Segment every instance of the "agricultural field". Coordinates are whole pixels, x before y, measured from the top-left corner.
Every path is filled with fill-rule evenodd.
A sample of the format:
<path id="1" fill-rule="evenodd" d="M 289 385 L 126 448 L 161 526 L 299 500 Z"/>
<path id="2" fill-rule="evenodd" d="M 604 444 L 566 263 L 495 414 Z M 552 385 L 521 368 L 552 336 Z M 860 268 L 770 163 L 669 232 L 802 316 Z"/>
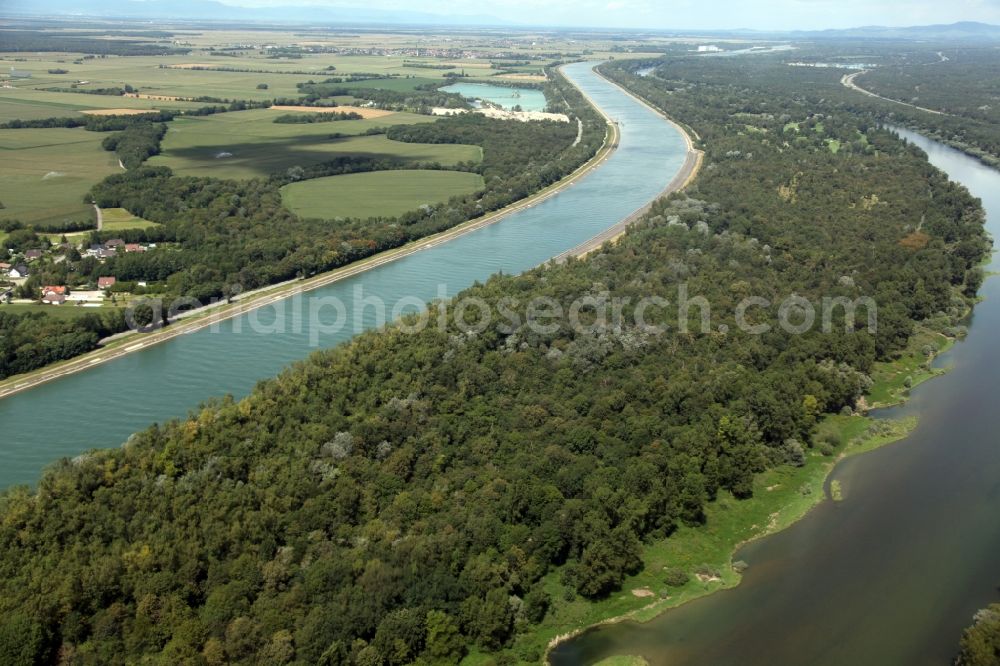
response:
<path id="1" fill-rule="evenodd" d="M 16 90 L 4 89 L 3 94 L 30 92 L 69 96 L 59 101 L 88 108 L 100 105 L 121 106 L 116 102 L 128 98 L 138 108 L 150 108 L 142 103 L 155 102 L 175 109 L 202 105 L 194 102 L 162 101 L 68 92 L 53 92 L 46 89 L 67 89 L 74 86 L 81 91 L 130 85 L 144 96 L 194 98 L 205 96 L 227 99 L 260 100 L 298 96 L 297 83 L 357 73 L 379 74 L 398 78 L 353 82 L 351 86 L 374 87 L 400 91 L 413 90 L 424 84 L 439 82 L 446 70 L 406 67 L 404 57 L 390 58 L 319 55 L 301 59 L 280 61 L 259 57 L 213 57 L 208 53 L 179 56 L 143 56 L 113 57 L 76 61 L 72 55 L 39 53 L 18 55 L 18 60 L 0 57 L 0 67 L 9 63 L 32 74 L 32 78 L 16 82 Z M 66 70 L 64 74 L 49 74 L 50 70 Z"/>
<path id="2" fill-rule="evenodd" d="M 0 218 L 17 219 L 40 228 L 57 226 L 66 219 L 81 220 L 94 220 L 94 214 L 91 205 L 84 203 L 84 197 L 93 185 L 108 175 L 121 171 L 115 153 L 102 150 L 101 143 L 106 134 L 82 129 L 51 128 L 39 129 L 0 130 L 0 161 L 4 174 L 0 181 L 0 201 L 6 207 L 0 211 Z"/>
<path id="3" fill-rule="evenodd" d="M 341 155 L 381 157 L 397 157 L 416 162 L 438 162 L 444 165 L 451 165 L 464 161 L 479 161 L 482 155 L 479 146 L 440 144 L 431 145 L 394 142 L 381 135 L 358 136 L 370 128 L 431 121 L 430 117 L 396 112 L 379 118 L 307 124 L 285 124 L 272 122 L 282 112 L 268 109 L 259 109 L 204 117 L 179 118 L 171 122 L 162 144 L 161 154 L 147 161 L 151 166 L 168 166 L 180 175 L 205 176 L 236 179 L 260 177 L 295 166 L 305 166 L 329 160 Z M 335 134 L 350 135 L 342 138 L 329 138 Z"/>
<path id="4" fill-rule="evenodd" d="M 282 188 L 282 198 L 285 205 L 300 216 L 313 218 L 380 217 L 396 216 L 424 205 L 432 205 L 446 201 L 452 197 L 472 193 L 485 187 L 481 175 L 464 172 L 424 170 L 394 170 L 333 176 L 294 183 Z"/>
<path id="5" fill-rule="evenodd" d="M 27 120 L 55 117 L 73 117 L 80 116 L 82 112 L 112 108 L 142 110 L 151 110 L 163 108 L 180 109 L 197 108 L 205 105 L 200 103 L 174 101 L 168 102 L 150 99 L 58 92 L 51 92 L 22 87 L 18 88 L 0 88 L 0 123 L 16 119 Z"/>
<path id="6" fill-rule="evenodd" d="M 157 223 L 137 217 L 126 210 L 122 208 L 107 208 L 102 210 L 102 230 L 107 231 L 121 231 L 137 229 L 144 229 L 158 226 Z"/>

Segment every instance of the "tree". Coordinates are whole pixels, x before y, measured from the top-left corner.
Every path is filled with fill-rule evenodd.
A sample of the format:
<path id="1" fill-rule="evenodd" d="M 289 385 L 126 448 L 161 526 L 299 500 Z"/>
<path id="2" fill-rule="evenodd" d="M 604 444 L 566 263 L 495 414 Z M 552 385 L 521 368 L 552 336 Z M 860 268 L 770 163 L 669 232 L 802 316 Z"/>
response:
<path id="1" fill-rule="evenodd" d="M 466 627 L 466 632 L 475 638 L 482 647 L 488 650 L 497 650 L 504 646 L 512 633 L 514 620 L 514 614 L 509 601 L 509 594 L 503 589 L 493 589 L 488 592 L 484 598 L 469 597 L 463 605 L 463 623 Z"/>
<path id="2" fill-rule="evenodd" d="M 426 649 L 424 654 L 435 664 L 450 665 L 459 663 L 466 653 L 465 641 L 456 622 L 444 612 L 433 610 L 427 613 L 425 622 L 426 626 Z"/>
<path id="3" fill-rule="evenodd" d="M 0 616 L 0 663 L 12 666 L 29 666 L 46 661 L 45 655 L 47 655 L 45 631 L 42 625 L 24 612 L 16 611 Z"/>
<path id="4" fill-rule="evenodd" d="M 957 666 L 996 666 L 1000 661 L 1000 604 L 994 604 L 989 607 L 980 611 L 976 614 L 974 624 L 964 631 L 960 644 L 960 651 L 956 661 Z"/>

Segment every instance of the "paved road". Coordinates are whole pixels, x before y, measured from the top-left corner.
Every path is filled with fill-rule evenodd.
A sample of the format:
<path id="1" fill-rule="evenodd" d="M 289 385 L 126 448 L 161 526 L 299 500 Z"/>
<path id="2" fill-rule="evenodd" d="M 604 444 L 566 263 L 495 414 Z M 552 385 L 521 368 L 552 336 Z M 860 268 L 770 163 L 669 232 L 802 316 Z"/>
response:
<path id="1" fill-rule="evenodd" d="M 868 72 L 870 70 L 864 70 L 850 74 L 844 75 L 841 79 L 842 85 L 868 96 L 912 108 L 936 115 L 951 115 L 944 112 L 885 97 L 872 92 L 860 87 L 855 81 L 857 77 Z"/>

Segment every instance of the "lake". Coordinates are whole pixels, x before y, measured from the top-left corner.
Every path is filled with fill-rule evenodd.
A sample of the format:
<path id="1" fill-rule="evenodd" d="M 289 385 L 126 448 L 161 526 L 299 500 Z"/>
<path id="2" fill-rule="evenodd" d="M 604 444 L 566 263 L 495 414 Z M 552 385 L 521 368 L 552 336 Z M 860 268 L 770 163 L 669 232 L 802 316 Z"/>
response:
<path id="1" fill-rule="evenodd" d="M 645 624 L 624 623 L 591 631 L 553 651 L 554 665 L 591 664 L 614 654 L 643 655 L 652 665 L 813 666 L 874 665 L 947 666 L 956 653 L 962 629 L 971 623 L 974 611 L 1000 599 L 1000 408 L 1000 348 L 995 337 L 1000 328 L 1000 280 L 988 279 L 980 292 L 986 300 L 975 308 L 968 337 L 938 361 L 952 367 L 951 372 L 916 389 L 908 405 L 881 412 L 887 418 L 919 413 L 921 425 L 904 441 L 845 461 L 836 467 L 831 477 L 842 485 L 844 502 L 825 501 L 791 528 L 742 548 L 734 559 L 750 563 L 740 586 L 682 605 Z M 964 154 L 907 130 L 898 133 L 927 151 L 932 162 L 983 200 L 988 216 L 987 227 L 995 238 L 1000 232 L 1000 173 Z"/>
<path id="2" fill-rule="evenodd" d="M 478 83 L 456 83 L 440 89 L 445 92 L 460 94 L 470 100 L 485 100 L 509 110 L 515 105 L 519 105 L 525 111 L 544 111 L 547 102 L 541 90 L 509 87 Z"/>

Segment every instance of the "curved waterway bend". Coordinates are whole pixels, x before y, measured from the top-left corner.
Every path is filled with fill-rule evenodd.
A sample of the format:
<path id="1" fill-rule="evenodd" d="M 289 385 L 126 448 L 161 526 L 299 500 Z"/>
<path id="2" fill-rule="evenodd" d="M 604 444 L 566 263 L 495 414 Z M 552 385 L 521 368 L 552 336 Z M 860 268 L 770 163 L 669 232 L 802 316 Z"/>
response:
<path id="1" fill-rule="evenodd" d="M 329 347 L 349 339 L 353 326 L 339 333 L 321 335 L 315 346 L 289 300 L 269 307 L 219 325 L 218 330 L 203 329 L 0 400 L 0 486 L 36 482 L 43 467 L 59 457 L 72 456 L 93 447 L 117 446 L 135 431 L 157 422 L 184 415 L 210 396 L 247 394 L 257 381 L 276 375 L 282 368 L 319 347 Z M 346 304 L 348 321 L 354 321 L 353 301 L 356 288 L 391 305 L 406 297 L 429 301 L 439 296 L 439 284 L 448 296 L 499 271 L 518 274 L 588 240 L 654 199 L 681 168 L 686 156 L 686 140 L 672 124 L 593 72 L 593 62 L 567 65 L 563 72 L 620 126 L 619 146 L 602 165 L 558 194 L 485 228 L 311 292 L 308 296 L 337 297 Z M 251 317 L 285 331 L 278 333 L 254 333 L 248 322 Z M 376 325 L 374 308 L 359 311 L 364 327 Z M 335 318 L 328 307 L 326 321 Z"/>
<path id="2" fill-rule="evenodd" d="M 735 557 L 750 564 L 740 586 L 682 605 L 645 624 L 627 623 L 599 628 L 557 647 L 550 660 L 555 666 L 590 664 L 615 654 L 643 655 L 652 665 L 771 666 L 821 666 L 866 665 L 948 666 L 957 649 L 962 628 L 970 624 L 976 610 L 1000 599 L 1000 408 L 1000 348 L 995 339 L 1000 327 L 1000 279 L 988 279 L 980 292 L 986 299 L 976 307 L 968 338 L 939 360 L 952 371 L 916 389 L 908 405 L 881 413 L 886 418 L 918 413 L 921 424 L 907 440 L 842 462 L 831 475 L 842 484 L 844 502 L 826 501 L 790 529 L 744 547 Z M 899 133 L 928 152 L 931 162 L 984 201 L 990 233 L 1000 239 L 1000 173 L 949 147 L 900 129 Z"/>

